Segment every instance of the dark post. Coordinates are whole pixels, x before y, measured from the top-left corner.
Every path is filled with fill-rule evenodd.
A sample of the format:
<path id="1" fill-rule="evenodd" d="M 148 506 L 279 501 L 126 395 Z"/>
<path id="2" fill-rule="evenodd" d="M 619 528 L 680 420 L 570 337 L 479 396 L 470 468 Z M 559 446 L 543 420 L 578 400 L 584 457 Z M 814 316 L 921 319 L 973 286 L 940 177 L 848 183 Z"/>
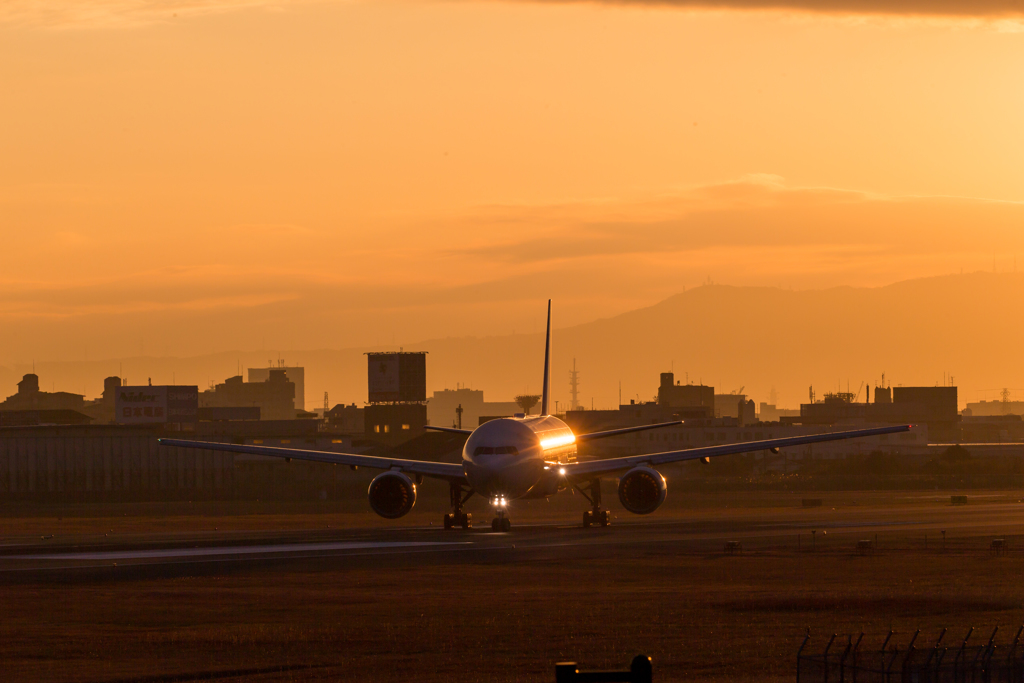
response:
<path id="1" fill-rule="evenodd" d="M 574 683 L 578 674 L 578 668 L 576 662 L 560 662 L 556 664 L 556 683 Z"/>
<path id="2" fill-rule="evenodd" d="M 576 662 L 562 662 L 556 663 L 556 683 L 652 683 L 653 673 L 651 657 L 643 655 L 637 655 L 632 661 L 629 670 L 607 671 L 588 671 L 580 672 Z"/>
<path id="3" fill-rule="evenodd" d="M 823 654 L 824 674 L 823 683 L 827 683 L 829 671 L 828 662 L 829 651 L 835 640 L 838 634 L 833 634 L 830 639 L 825 649 Z"/>
<path id="4" fill-rule="evenodd" d="M 839 679 L 840 683 L 845 683 L 845 669 L 846 659 L 852 648 L 852 635 L 848 635 L 848 642 L 839 662 Z"/>
<path id="5" fill-rule="evenodd" d="M 630 683 L 652 683 L 653 675 L 653 668 L 650 656 L 638 655 L 631 662 L 630 671 L 632 675 Z"/>
<path id="6" fill-rule="evenodd" d="M 802 653 L 810 637 L 809 631 L 805 636 L 805 637 L 798 651 L 797 656 L 797 662 L 796 683 L 800 683 L 800 673 L 801 669 Z"/>

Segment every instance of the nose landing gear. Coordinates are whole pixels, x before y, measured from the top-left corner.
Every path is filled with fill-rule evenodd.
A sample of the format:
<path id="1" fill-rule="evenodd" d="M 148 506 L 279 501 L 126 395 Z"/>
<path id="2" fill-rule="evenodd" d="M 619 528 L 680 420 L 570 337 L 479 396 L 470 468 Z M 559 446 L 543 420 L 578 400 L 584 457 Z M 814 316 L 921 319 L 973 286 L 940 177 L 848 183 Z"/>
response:
<path id="1" fill-rule="evenodd" d="M 496 516 L 492 521 L 491 526 L 493 532 L 509 532 L 511 528 L 510 520 L 506 516 L 506 500 L 502 495 L 493 499 L 492 503 L 494 507 Z"/>
<path id="2" fill-rule="evenodd" d="M 605 527 L 610 526 L 610 511 L 601 509 L 601 499 L 600 478 L 595 478 L 589 482 L 587 489 L 588 493 L 578 486 L 573 485 L 593 506 L 592 510 L 585 511 L 583 514 L 583 527 L 588 528 L 594 525 L 598 525 Z"/>
<path id="3" fill-rule="evenodd" d="M 493 532 L 509 532 L 511 528 L 510 520 L 504 516 L 504 511 L 499 511 L 499 516 L 492 520 L 491 527 Z"/>
<path id="4" fill-rule="evenodd" d="M 450 484 L 450 501 L 454 512 L 444 515 L 444 529 L 448 530 L 460 526 L 464 529 L 472 528 L 472 514 L 463 512 L 463 504 L 473 495 L 473 491 L 469 491 L 463 498 L 462 491 L 462 485 L 454 482 Z"/>

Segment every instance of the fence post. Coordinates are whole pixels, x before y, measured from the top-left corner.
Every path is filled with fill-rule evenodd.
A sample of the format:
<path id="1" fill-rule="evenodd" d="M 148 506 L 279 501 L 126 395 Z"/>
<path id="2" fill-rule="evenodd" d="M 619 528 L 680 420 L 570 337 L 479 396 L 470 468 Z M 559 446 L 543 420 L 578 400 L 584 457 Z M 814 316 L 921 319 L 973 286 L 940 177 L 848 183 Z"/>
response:
<path id="1" fill-rule="evenodd" d="M 828 683 L 829 671 L 828 659 L 829 651 L 833 643 L 837 636 L 837 634 L 833 634 L 830 639 L 824 651 L 823 658 L 824 674 L 823 683 Z"/>
<path id="2" fill-rule="evenodd" d="M 800 683 L 801 664 L 802 658 L 802 653 L 810 637 L 808 632 L 798 650 L 797 657 L 797 662 L 796 683 Z"/>
<path id="3" fill-rule="evenodd" d="M 852 647 L 852 635 L 848 635 L 848 643 L 840 659 L 839 666 L 839 677 L 840 683 L 845 683 L 845 665 L 846 659 Z"/>
<path id="4" fill-rule="evenodd" d="M 853 666 L 853 683 L 856 683 L 858 670 L 859 669 L 858 658 L 859 648 L 864 636 L 864 632 L 861 632 L 853 648 L 853 656 L 852 660 Z"/>
<path id="5" fill-rule="evenodd" d="M 971 627 L 965 636 L 954 660 L 953 683 L 958 683 L 960 679 L 959 675 L 960 669 L 963 665 L 963 661 L 962 657 L 967 643 L 973 632 L 974 627 Z"/>

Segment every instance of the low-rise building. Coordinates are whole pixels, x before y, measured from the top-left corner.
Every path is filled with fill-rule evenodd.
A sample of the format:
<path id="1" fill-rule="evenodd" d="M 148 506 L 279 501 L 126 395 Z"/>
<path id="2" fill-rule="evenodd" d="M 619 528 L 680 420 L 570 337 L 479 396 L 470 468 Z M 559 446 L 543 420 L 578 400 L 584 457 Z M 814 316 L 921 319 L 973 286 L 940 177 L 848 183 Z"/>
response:
<path id="1" fill-rule="evenodd" d="M 427 404 L 427 417 L 432 425 L 447 427 L 458 426 L 461 420 L 462 428 L 471 429 L 480 424 L 480 418 L 508 417 L 523 411 L 514 401 L 506 402 L 485 402 L 483 391 L 460 387 L 455 389 L 446 389 L 434 392 Z"/>
<path id="2" fill-rule="evenodd" d="M 288 379 L 286 370 L 282 368 L 269 368 L 268 380 L 260 382 L 244 382 L 242 376 L 234 376 L 215 386 L 214 389 L 202 392 L 199 396 L 199 406 L 204 408 L 211 407 L 259 407 L 261 420 L 280 420 L 296 418 L 295 396 L 296 388 L 294 382 Z"/>
<path id="3" fill-rule="evenodd" d="M 66 392 L 46 392 L 40 390 L 39 377 L 35 373 L 24 374 L 23 379 L 17 384 L 17 393 L 10 396 L 0 404 L 0 411 L 21 411 L 28 410 L 32 411 L 45 410 L 68 410 L 82 412 L 84 405 L 84 396 Z"/>

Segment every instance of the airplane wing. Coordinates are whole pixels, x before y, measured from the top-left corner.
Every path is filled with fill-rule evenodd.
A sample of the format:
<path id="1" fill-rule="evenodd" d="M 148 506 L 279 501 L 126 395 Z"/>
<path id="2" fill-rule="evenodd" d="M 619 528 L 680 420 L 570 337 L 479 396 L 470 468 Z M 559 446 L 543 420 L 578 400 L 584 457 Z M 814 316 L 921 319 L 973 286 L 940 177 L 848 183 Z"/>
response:
<path id="1" fill-rule="evenodd" d="M 577 442 L 582 442 L 624 434 L 679 425 L 684 421 L 676 421 L 631 427 L 577 435 L 575 437 Z"/>
<path id="2" fill-rule="evenodd" d="M 426 430 L 450 433 L 468 435 L 472 434 L 472 430 L 442 427 L 436 426 L 427 425 L 423 427 Z"/>
<path id="3" fill-rule="evenodd" d="M 910 431 L 911 425 L 896 426 L 782 438 L 758 441 L 742 442 L 724 445 L 606 459 L 570 464 L 558 465 L 566 470 L 566 476 L 570 478 L 581 478 L 585 476 L 610 473 L 627 469 L 640 465 L 648 465 L 653 466 L 683 461 L 703 459 L 724 455 L 789 447 L 815 443 L 903 432 Z"/>
<path id="4" fill-rule="evenodd" d="M 384 470 L 396 469 L 408 474 L 421 475 L 450 481 L 465 482 L 466 478 L 461 464 L 455 464 L 426 461 L 420 461 L 374 456 L 274 447 L 238 445 L 234 444 L 161 438 L 157 441 L 161 445 L 249 454 L 291 459 L 303 460 Z"/>

